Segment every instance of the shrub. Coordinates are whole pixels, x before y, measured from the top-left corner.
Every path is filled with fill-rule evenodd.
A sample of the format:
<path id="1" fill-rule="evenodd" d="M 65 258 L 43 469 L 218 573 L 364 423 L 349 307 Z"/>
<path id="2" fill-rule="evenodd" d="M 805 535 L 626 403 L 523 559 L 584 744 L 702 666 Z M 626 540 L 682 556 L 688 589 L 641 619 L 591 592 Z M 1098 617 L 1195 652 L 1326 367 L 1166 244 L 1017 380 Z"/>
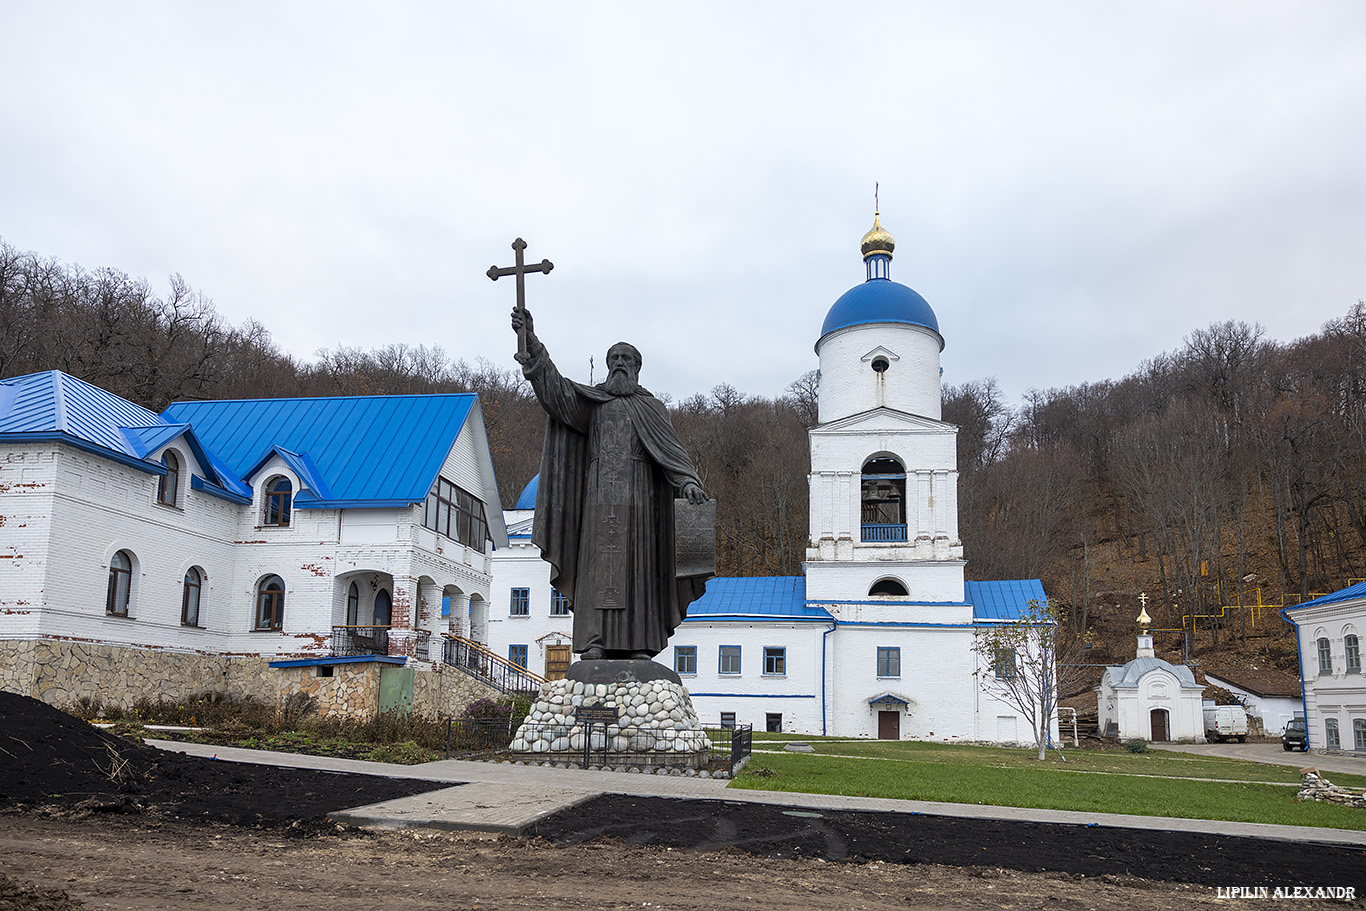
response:
<path id="1" fill-rule="evenodd" d="M 1148 745 L 1147 741 L 1141 738 L 1132 738 L 1124 741 L 1124 747 L 1127 752 L 1135 754 L 1139 754 L 1148 752 Z"/>
<path id="2" fill-rule="evenodd" d="M 483 698 L 467 704 L 459 717 L 463 720 L 507 720 L 513 716 L 515 707 L 512 701 L 508 701 Z"/>

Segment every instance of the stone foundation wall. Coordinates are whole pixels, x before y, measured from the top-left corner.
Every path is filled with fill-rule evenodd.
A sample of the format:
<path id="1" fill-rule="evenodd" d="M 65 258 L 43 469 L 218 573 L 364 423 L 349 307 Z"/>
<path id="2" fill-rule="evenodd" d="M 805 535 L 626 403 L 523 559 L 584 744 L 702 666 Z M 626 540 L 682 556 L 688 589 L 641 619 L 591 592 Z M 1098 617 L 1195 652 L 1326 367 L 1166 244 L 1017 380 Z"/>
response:
<path id="1" fill-rule="evenodd" d="M 0 640 L 0 689 L 32 697 L 63 709 L 85 700 L 97 701 L 108 707 L 129 710 L 140 700 L 177 701 L 205 694 L 258 701 L 281 706 L 296 693 L 314 698 L 317 714 L 365 718 L 377 713 L 381 662 L 331 665 L 331 676 L 321 676 L 319 667 L 270 668 L 267 657 L 206 655 L 83 642 L 43 639 L 39 640 Z M 413 711 L 424 717 L 456 717 L 471 700 L 501 697 L 496 690 L 467 674 L 439 666 L 433 669 L 418 668 L 414 678 Z"/>

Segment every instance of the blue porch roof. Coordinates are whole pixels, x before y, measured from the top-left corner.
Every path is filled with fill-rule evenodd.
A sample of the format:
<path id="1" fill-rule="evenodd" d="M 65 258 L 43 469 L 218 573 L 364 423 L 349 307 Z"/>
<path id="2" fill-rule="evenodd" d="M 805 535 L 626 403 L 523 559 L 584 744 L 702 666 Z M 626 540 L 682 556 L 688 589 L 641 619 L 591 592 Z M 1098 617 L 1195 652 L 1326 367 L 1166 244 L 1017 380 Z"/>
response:
<path id="1" fill-rule="evenodd" d="M 1320 606 L 1357 599 L 1366 598 L 1366 581 L 1355 584 L 1335 592 L 1327 594 L 1315 599 L 1284 609 L 1283 614 L 1306 607 L 1315 606 Z"/>

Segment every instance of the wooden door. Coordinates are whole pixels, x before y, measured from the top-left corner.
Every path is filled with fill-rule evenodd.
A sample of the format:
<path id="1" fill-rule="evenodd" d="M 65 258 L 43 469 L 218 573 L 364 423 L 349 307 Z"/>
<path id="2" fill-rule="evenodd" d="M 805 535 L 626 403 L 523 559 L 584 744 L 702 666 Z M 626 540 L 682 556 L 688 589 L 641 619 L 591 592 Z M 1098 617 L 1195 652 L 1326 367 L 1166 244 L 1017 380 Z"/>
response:
<path id="1" fill-rule="evenodd" d="M 900 711 L 878 711 L 878 738 L 884 740 L 900 740 L 899 724 L 900 716 Z"/>
<path id="2" fill-rule="evenodd" d="M 571 646 L 567 645 L 546 645 L 545 674 L 546 680 L 559 680 L 565 677 L 571 661 Z"/>
<path id="3" fill-rule="evenodd" d="M 1169 740 L 1168 723 L 1168 712 L 1164 709 L 1153 709 L 1150 714 L 1151 724 L 1151 740 L 1154 742 L 1164 742 Z"/>

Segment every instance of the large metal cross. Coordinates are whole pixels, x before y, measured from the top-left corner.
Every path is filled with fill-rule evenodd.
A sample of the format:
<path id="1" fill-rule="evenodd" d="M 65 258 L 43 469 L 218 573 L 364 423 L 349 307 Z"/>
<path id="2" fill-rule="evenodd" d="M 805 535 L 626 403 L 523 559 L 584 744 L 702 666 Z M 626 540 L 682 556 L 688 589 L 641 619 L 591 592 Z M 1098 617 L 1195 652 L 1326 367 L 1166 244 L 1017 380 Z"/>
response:
<path id="1" fill-rule="evenodd" d="M 547 259 L 543 259 L 541 263 L 528 266 L 524 264 L 523 254 L 527 244 L 519 237 L 511 245 L 515 252 L 516 265 L 511 267 L 501 267 L 492 266 L 486 273 L 491 280 L 510 275 L 516 277 L 516 309 L 525 313 L 525 291 L 524 276 L 528 273 L 550 273 L 554 265 Z M 519 360 L 525 360 L 528 353 L 527 348 L 525 323 L 518 333 L 519 350 L 518 350 Z"/>

